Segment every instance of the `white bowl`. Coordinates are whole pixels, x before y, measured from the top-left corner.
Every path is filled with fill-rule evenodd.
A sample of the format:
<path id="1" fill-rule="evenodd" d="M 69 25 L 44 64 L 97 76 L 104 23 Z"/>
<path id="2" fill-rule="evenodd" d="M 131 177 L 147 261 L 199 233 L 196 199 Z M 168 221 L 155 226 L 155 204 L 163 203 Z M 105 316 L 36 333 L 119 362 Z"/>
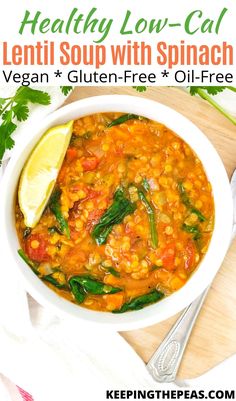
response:
<path id="1" fill-rule="evenodd" d="M 77 101 L 54 112 L 42 121 L 41 125 L 36 127 L 29 126 L 25 135 L 26 141 L 14 153 L 4 175 L 1 185 L 0 212 L 1 229 L 3 240 L 1 248 L 1 260 L 11 260 L 13 255 L 15 269 L 19 272 L 26 290 L 41 304 L 52 309 L 57 315 L 71 317 L 82 323 L 92 323 L 116 330 L 130 330 L 150 325 L 164 320 L 175 314 L 191 303 L 211 282 L 220 267 L 229 245 L 232 231 L 233 215 L 232 197 L 228 178 L 222 162 L 216 151 L 203 133 L 190 121 L 175 111 L 157 102 L 133 96 L 112 95 L 92 97 Z M 19 242 L 16 234 L 14 216 L 14 207 L 15 195 L 19 177 L 23 166 L 32 149 L 42 135 L 49 127 L 91 114 L 101 112 L 115 112 L 134 113 L 162 123 L 171 129 L 187 142 L 196 153 L 203 164 L 209 180 L 212 185 L 215 204 L 215 227 L 208 251 L 198 268 L 183 288 L 158 303 L 148 306 L 141 310 L 122 314 L 116 314 L 92 311 L 74 304 L 60 297 L 46 286 L 19 257 L 17 253 Z"/>

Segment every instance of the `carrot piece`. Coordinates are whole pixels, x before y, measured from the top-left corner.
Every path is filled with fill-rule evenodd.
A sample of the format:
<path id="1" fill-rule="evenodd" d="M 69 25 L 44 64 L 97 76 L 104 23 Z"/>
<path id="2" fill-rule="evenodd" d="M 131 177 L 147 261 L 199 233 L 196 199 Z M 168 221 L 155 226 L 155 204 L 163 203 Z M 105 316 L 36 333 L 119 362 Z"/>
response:
<path id="1" fill-rule="evenodd" d="M 82 166 L 85 172 L 86 171 L 90 171 L 95 170 L 99 163 L 99 161 L 97 157 L 95 156 L 91 156 L 93 157 L 89 157 L 83 160 L 82 161 Z"/>
<path id="2" fill-rule="evenodd" d="M 107 303 L 107 305 L 111 307 L 112 311 L 114 309 L 118 309 L 122 306 L 124 299 L 124 293 L 122 292 L 118 292 L 120 293 L 112 294 L 108 294 L 103 296 L 103 298 Z"/>
<path id="3" fill-rule="evenodd" d="M 174 277 L 171 281 L 171 286 L 174 291 L 180 289 L 184 284 L 186 282 L 178 277 Z"/>
<path id="4" fill-rule="evenodd" d="M 116 277 L 111 274 L 107 274 L 109 275 L 106 275 L 104 280 L 106 284 L 116 286 L 118 282 L 122 282 L 121 281 L 120 279 Z"/>
<path id="5" fill-rule="evenodd" d="M 66 155 L 67 160 L 70 161 L 74 160 L 77 156 L 77 149 L 73 147 L 69 148 L 68 149 Z"/>

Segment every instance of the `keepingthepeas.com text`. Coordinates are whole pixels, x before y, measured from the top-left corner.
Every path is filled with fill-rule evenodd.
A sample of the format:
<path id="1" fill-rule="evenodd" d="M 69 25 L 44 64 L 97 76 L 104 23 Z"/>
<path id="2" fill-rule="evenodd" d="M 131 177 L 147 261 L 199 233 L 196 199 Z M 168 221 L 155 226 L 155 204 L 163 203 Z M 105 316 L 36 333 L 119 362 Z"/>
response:
<path id="1" fill-rule="evenodd" d="M 235 390 L 106 390 L 106 400 L 150 400 L 154 399 L 159 400 L 200 400 L 204 399 L 215 400 L 235 400 Z"/>

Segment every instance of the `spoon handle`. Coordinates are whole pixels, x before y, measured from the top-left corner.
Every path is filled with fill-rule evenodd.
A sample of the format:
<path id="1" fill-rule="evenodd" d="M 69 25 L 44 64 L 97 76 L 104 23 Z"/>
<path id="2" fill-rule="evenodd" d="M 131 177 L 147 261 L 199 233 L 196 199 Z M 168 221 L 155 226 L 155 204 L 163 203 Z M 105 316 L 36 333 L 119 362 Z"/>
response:
<path id="1" fill-rule="evenodd" d="M 160 346 L 153 355 L 147 365 L 147 369 L 154 379 L 159 382 L 171 382 L 175 381 L 176 375 L 186 346 L 194 324 L 209 289 L 209 286 L 201 295 L 186 308 L 180 317 L 162 342 Z"/>

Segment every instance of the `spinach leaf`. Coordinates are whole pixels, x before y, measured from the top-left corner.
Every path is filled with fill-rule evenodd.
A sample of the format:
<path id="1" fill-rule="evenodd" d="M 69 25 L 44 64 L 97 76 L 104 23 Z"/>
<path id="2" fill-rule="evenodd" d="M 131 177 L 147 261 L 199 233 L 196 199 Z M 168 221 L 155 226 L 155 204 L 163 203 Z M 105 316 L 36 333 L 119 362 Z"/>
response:
<path id="1" fill-rule="evenodd" d="M 197 215 L 199 221 L 202 222 L 206 221 L 206 217 L 196 208 L 192 205 L 191 201 L 181 181 L 178 184 L 178 188 L 180 195 L 181 202 L 183 203 L 190 212 Z"/>
<path id="2" fill-rule="evenodd" d="M 86 296 L 86 293 L 81 285 L 75 280 L 74 281 L 74 277 L 73 277 L 69 280 L 69 284 L 71 289 L 72 294 L 73 294 L 76 301 L 76 302 L 80 304 L 81 303 L 85 300 Z"/>
<path id="3" fill-rule="evenodd" d="M 80 140 L 82 139 L 86 140 L 91 138 L 92 136 L 92 132 L 90 131 L 85 131 L 83 134 L 79 135 L 72 134 L 70 144 L 74 144 Z"/>
<path id="4" fill-rule="evenodd" d="M 193 234 L 193 238 L 194 240 L 198 240 L 200 239 L 202 235 L 198 226 L 198 225 L 191 226 L 184 223 L 182 226 L 182 230 L 188 233 L 189 233 Z"/>
<path id="5" fill-rule="evenodd" d="M 152 271 L 158 270 L 162 268 L 162 266 L 152 265 L 151 270 Z"/>
<path id="6" fill-rule="evenodd" d="M 116 277 L 120 277 L 120 273 L 118 271 L 117 272 L 113 266 L 108 266 L 103 263 L 105 262 L 102 262 L 101 265 L 103 269 L 104 269 L 111 274 Z"/>
<path id="7" fill-rule="evenodd" d="M 123 115 L 109 123 L 107 127 L 110 128 L 114 126 L 119 125 L 126 122 L 127 121 L 133 119 L 137 119 L 141 118 L 137 115 L 133 114 L 125 114 Z"/>
<path id="8" fill-rule="evenodd" d="M 199 221 L 202 222 L 206 221 L 206 218 L 197 208 L 193 207 L 190 209 L 191 213 L 198 215 L 197 216 Z"/>
<path id="9" fill-rule="evenodd" d="M 74 276 L 70 278 L 69 283 L 72 292 L 77 302 L 79 303 L 83 302 L 85 298 L 87 293 L 93 294 L 96 295 L 113 294 L 122 291 L 122 289 L 117 287 L 113 287 L 109 285 L 104 284 L 104 283 L 99 281 L 93 277 L 88 275 L 80 275 L 78 276 Z"/>
<path id="10" fill-rule="evenodd" d="M 60 189 L 56 189 L 51 196 L 50 200 L 49 201 L 49 207 L 51 211 L 55 216 L 60 226 L 60 229 L 63 234 L 64 232 L 68 239 L 70 239 L 70 233 L 68 224 L 63 215 L 61 210 L 60 201 L 61 191 Z"/>
<path id="11" fill-rule="evenodd" d="M 138 310 L 143 308 L 147 305 L 154 303 L 160 300 L 164 297 L 164 293 L 161 292 L 155 289 L 150 292 L 150 293 L 142 295 L 138 297 L 132 299 L 131 301 L 124 303 L 120 309 L 113 310 L 112 313 L 123 313 L 127 311 L 129 311 Z"/>
<path id="12" fill-rule="evenodd" d="M 113 226 L 117 224 L 120 224 L 127 215 L 133 214 L 136 209 L 136 205 L 129 200 L 125 197 L 123 189 L 119 188 L 114 195 L 114 200 L 112 204 L 102 216 L 99 221 L 94 227 L 91 234 L 92 237 L 96 242 L 99 245 L 106 243 L 108 236 L 112 230 Z"/>
<path id="13" fill-rule="evenodd" d="M 28 238 L 31 233 L 31 231 L 32 231 L 30 227 L 26 227 L 23 232 L 23 239 L 24 239 Z"/>
<path id="14" fill-rule="evenodd" d="M 147 199 L 143 191 L 139 189 L 138 190 L 138 194 L 140 199 L 144 205 L 148 214 L 150 228 L 152 244 L 154 248 L 157 248 L 158 244 L 158 237 L 155 219 L 155 213 L 154 209 L 151 205 L 149 201 Z"/>
<path id="15" fill-rule="evenodd" d="M 144 178 L 142 181 L 142 185 L 145 190 L 145 191 L 149 191 L 150 190 L 150 186 L 148 181 L 147 178 Z"/>
<path id="16" fill-rule="evenodd" d="M 117 271 L 112 267 L 108 267 L 107 269 L 109 273 L 113 275 L 114 276 L 119 278 L 120 277 L 120 273 Z"/>
<path id="17" fill-rule="evenodd" d="M 79 137 L 82 137 L 84 139 L 90 139 L 92 136 L 92 132 L 90 131 L 88 131 L 86 132 Z"/>
<path id="18" fill-rule="evenodd" d="M 24 249 L 20 249 L 17 251 L 19 255 L 24 261 L 28 266 L 30 266 L 33 271 L 36 275 L 39 275 L 38 268 L 39 264 L 35 262 L 34 262 L 30 259 L 28 257 L 23 250 Z"/>
<path id="19" fill-rule="evenodd" d="M 42 277 L 43 280 L 48 282 L 56 287 L 60 289 L 67 289 L 68 287 L 66 281 L 65 274 L 58 270 L 57 271 L 47 275 L 43 276 Z"/>
<path id="20" fill-rule="evenodd" d="M 53 227 L 48 227 L 48 232 L 51 234 L 57 233 L 61 235 L 63 234 L 61 230 L 56 226 L 51 226 Z"/>

